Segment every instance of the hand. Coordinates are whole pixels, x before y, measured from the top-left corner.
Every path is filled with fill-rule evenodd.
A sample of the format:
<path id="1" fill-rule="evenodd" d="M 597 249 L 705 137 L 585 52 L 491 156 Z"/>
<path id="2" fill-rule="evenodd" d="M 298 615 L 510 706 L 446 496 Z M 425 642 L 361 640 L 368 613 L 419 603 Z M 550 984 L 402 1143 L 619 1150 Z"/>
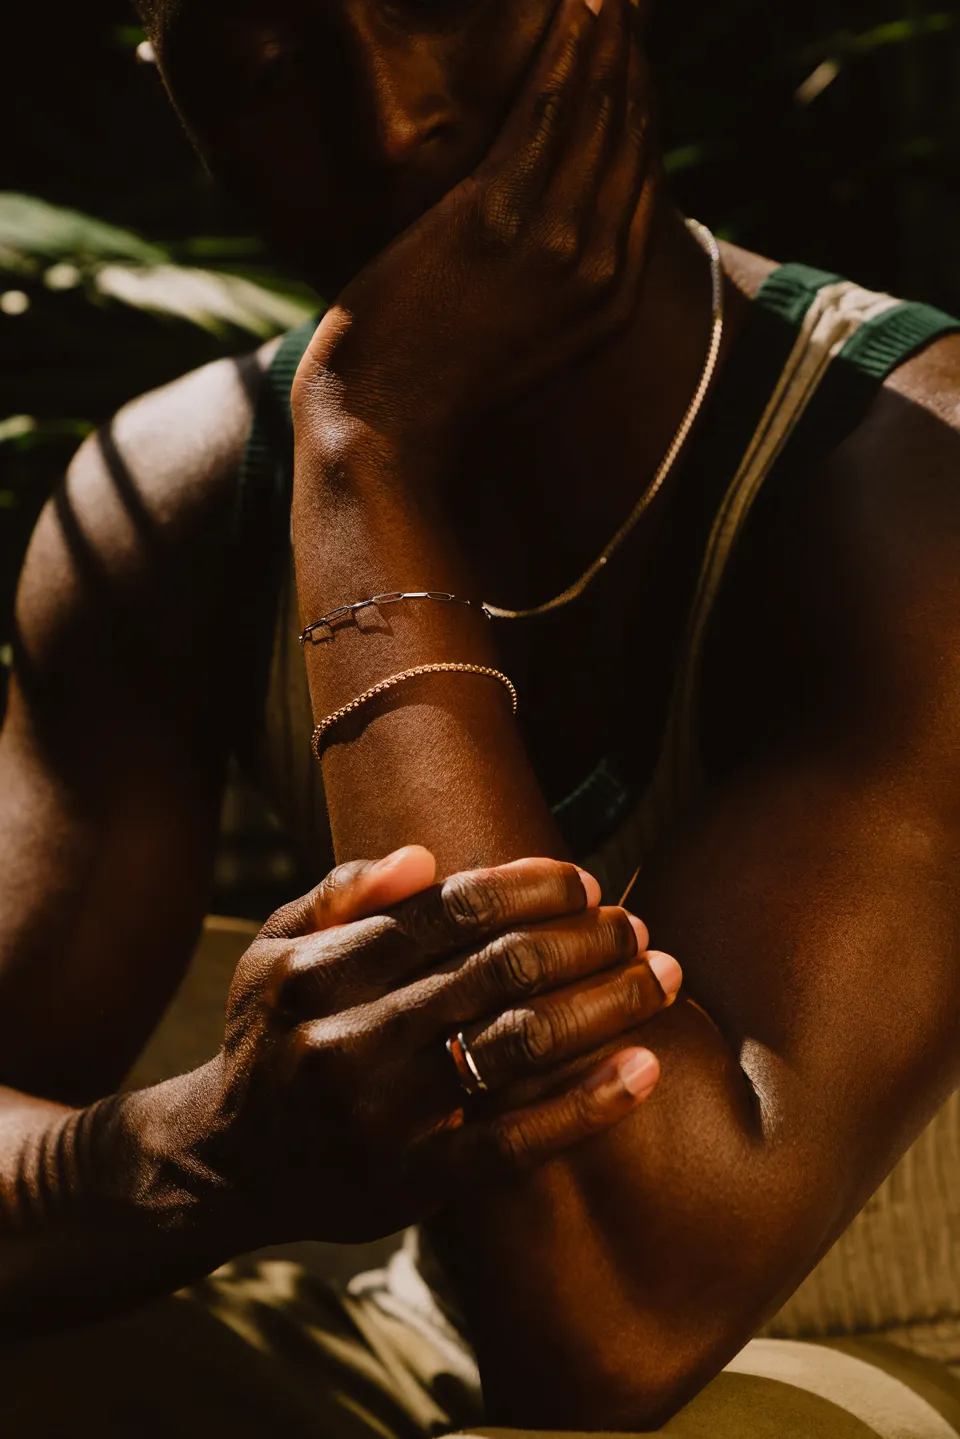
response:
<path id="1" fill-rule="evenodd" d="M 647 76 L 638 46 L 629 42 L 635 23 L 630 0 L 607 0 L 597 18 L 582 0 L 560 0 L 530 76 L 484 162 L 395 240 L 348 284 L 325 316 L 299 367 L 292 394 L 297 435 L 339 444 L 353 427 L 407 453 L 448 452 L 476 415 L 531 388 L 625 326 L 636 304 L 651 215 L 653 180 L 645 137 L 648 120 Z"/>
<path id="2" fill-rule="evenodd" d="M 358 862 L 336 868 L 315 891 L 274 915 L 238 965 L 228 1000 L 226 1037 L 221 1056 L 215 1139 L 203 1159 L 241 1206 L 252 1245 L 310 1238 L 355 1243 L 388 1234 L 437 1210 L 458 1186 L 516 1174 L 613 1125 L 646 1097 L 660 1075 L 655 1057 L 635 1046 L 623 1047 L 622 1035 L 669 1003 L 654 971 L 675 994 L 680 969 L 669 956 L 646 954 L 647 929 L 623 909 L 598 907 L 599 886 L 572 865 L 539 858 L 461 874 L 434 885 L 435 863 L 428 851 L 413 845 L 376 864 Z M 490 1092 L 482 1117 L 474 1117 L 444 1041 L 462 1028 Z M 557 1069 L 606 1045 L 618 1053 L 557 1089 Z M 510 1107 L 511 1085 L 526 1083 L 524 1108 Z"/>

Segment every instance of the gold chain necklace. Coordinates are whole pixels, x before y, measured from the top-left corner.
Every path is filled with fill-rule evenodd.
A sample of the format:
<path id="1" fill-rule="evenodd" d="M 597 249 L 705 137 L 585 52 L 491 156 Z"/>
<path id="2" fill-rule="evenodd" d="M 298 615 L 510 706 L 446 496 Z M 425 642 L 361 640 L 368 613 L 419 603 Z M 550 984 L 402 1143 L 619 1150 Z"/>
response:
<path id="1" fill-rule="evenodd" d="M 700 411 L 715 374 L 724 328 L 724 301 L 722 261 L 717 241 L 708 228 L 697 221 L 687 218 L 687 226 L 699 241 L 711 259 L 713 325 L 708 353 L 699 384 L 678 430 L 655 476 L 629 516 L 599 556 L 575 582 L 554 599 L 525 610 L 509 610 L 484 602 L 482 607 L 489 617 L 504 619 L 519 619 L 539 616 L 564 606 L 580 596 L 606 565 L 611 556 L 632 531 L 649 506 L 677 461 Z"/>

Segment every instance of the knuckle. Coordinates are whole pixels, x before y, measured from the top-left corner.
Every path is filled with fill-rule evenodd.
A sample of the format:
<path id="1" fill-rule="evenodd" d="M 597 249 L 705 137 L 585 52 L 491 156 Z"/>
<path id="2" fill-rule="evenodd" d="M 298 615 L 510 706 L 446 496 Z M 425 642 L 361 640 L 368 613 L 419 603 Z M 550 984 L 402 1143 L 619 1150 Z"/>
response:
<path id="1" fill-rule="evenodd" d="M 314 1090 L 326 1096 L 336 1096 L 339 1106 L 349 1103 L 357 1088 L 357 1082 L 365 1073 L 357 1037 L 335 1020 L 317 1022 L 300 1027 L 302 1049 L 301 1066 Z"/>
<path id="2" fill-rule="evenodd" d="M 369 867 L 369 862 L 365 860 L 354 860 L 338 865 L 327 874 L 317 887 L 316 894 L 317 904 L 322 905 L 329 902 L 351 886 Z"/>
<path id="3" fill-rule="evenodd" d="M 497 927 L 503 922 L 507 909 L 503 883 L 491 874 L 467 871 L 451 876 L 441 886 L 441 900 L 447 921 L 455 933 L 471 934 L 479 931 Z"/>
<path id="4" fill-rule="evenodd" d="M 638 146 L 644 146 L 649 133 L 650 119 L 646 106 L 637 101 L 632 101 L 628 106 L 625 126 L 628 139 Z"/>
<path id="5" fill-rule="evenodd" d="M 605 73 L 591 82 L 588 88 L 587 102 L 597 124 L 605 127 L 611 123 L 616 107 L 616 74 Z"/>
<path id="6" fill-rule="evenodd" d="M 491 182 L 483 188 L 477 203 L 478 227 L 481 240 L 488 251 L 498 252 L 511 249 L 518 240 L 524 219 L 516 200 L 516 187 L 514 182 L 506 178 Z"/>
<path id="7" fill-rule="evenodd" d="M 539 91 L 533 102 L 533 127 L 538 134 L 551 135 L 556 131 L 563 113 L 565 102 L 565 89 L 562 81 L 554 81 Z M 569 65 L 573 58 L 575 46 L 568 44 L 563 59 L 564 63 Z"/>
<path id="8" fill-rule="evenodd" d="M 633 970 L 622 978 L 618 987 L 620 1006 L 627 1017 L 635 1017 L 663 1004 L 662 998 L 656 994 L 646 972 Z"/>
<path id="9" fill-rule="evenodd" d="M 581 254 L 581 240 L 576 228 L 569 222 L 551 224 L 546 230 L 540 244 L 540 250 L 545 259 L 555 267 L 565 269 L 573 268 L 579 261 Z"/>
<path id="10" fill-rule="evenodd" d="M 510 998 L 521 997 L 534 994 L 543 986 L 545 972 L 540 944 L 521 932 L 511 932 L 491 944 L 485 952 L 488 958 L 490 971 L 495 987 L 501 996 Z"/>
<path id="11" fill-rule="evenodd" d="M 264 925 L 259 936 L 264 939 L 286 939 L 295 934 L 301 926 L 312 898 L 312 894 L 289 902 L 273 912 Z"/>
<path id="12" fill-rule="evenodd" d="M 595 1092 L 580 1085 L 571 1096 L 571 1106 L 573 1127 L 581 1135 L 591 1134 L 605 1127 L 608 1123 L 607 1116 Z"/>
<path id="13" fill-rule="evenodd" d="M 517 1011 L 505 1037 L 505 1043 L 508 1059 L 514 1066 L 526 1068 L 544 1066 L 562 1045 L 567 1027 L 561 1011 L 547 1009 Z"/>
<path id="14" fill-rule="evenodd" d="M 308 1090 L 335 1093 L 339 1087 L 338 1080 L 336 1047 L 333 1034 L 327 1025 L 317 1022 L 294 1027 L 286 1037 L 280 1069 L 285 1086 L 294 1091 Z"/>
<path id="15" fill-rule="evenodd" d="M 304 1014 L 327 989 L 329 979 L 322 946 L 313 937 L 285 947 L 273 966 L 270 998 L 275 1007 L 282 1015 L 295 1018 Z"/>
<path id="16" fill-rule="evenodd" d="M 274 962 L 271 970 L 267 998 L 272 1007 L 285 1015 L 295 1015 L 299 1006 L 298 1002 L 302 971 L 297 947 L 292 944 L 283 949 Z"/>
<path id="17" fill-rule="evenodd" d="M 591 257 L 585 268 L 585 281 L 596 291 L 603 294 L 615 289 L 620 283 L 622 271 L 622 262 L 615 246 L 603 248 L 599 254 Z"/>
<path id="18" fill-rule="evenodd" d="M 551 871 L 558 883 L 561 894 L 563 911 L 572 913 L 581 912 L 585 906 L 585 892 L 579 869 L 572 863 L 565 861 L 550 861 Z"/>
<path id="19" fill-rule="evenodd" d="M 604 958 L 616 961 L 630 959 L 637 955 L 637 937 L 624 909 L 612 908 L 599 910 L 600 921 L 598 929 L 598 939 L 601 953 Z"/>

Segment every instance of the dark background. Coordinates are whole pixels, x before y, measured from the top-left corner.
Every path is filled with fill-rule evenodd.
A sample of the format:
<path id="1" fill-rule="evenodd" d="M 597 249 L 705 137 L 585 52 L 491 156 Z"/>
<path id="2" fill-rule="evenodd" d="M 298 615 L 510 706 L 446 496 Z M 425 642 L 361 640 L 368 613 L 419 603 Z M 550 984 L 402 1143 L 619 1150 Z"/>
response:
<path id="1" fill-rule="evenodd" d="M 15 44 L 6 43 L 4 145 L 0 166 L 0 681 L 9 658 L 9 621 L 16 576 L 35 516 L 81 437 L 129 398 L 217 355 L 241 352 L 310 311 L 311 295 L 276 271 L 206 178 L 165 99 L 154 71 L 134 58 L 141 33 L 121 0 L 100 0 L 57 10 L 38 5 L 20 16 Z M 682 206 L 727 238 L 780 260 L 800 259 L 849 276 L 862 283 L 960 312 L 960 27 L 955 10 L 917 0 L 814 0 L 795 7 L 762 0 L 654 0 L 654 43 L 675 192 Z M 260 914 L 303 879 L 277 826 L 235 785 L 228 801 L 215 903 L 227 912 Z"/>

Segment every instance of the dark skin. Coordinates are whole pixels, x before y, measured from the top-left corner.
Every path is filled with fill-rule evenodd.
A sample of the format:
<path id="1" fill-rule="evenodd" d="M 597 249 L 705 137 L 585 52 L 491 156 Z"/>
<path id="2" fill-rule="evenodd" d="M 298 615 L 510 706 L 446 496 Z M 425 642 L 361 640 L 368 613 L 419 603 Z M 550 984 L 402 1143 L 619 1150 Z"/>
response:
<path id="1" fill-rule="evenodd" d="M 956 775 L 958 438 L 950 421 L 958 390 L 958 342 L 948 340 L 898 370 L 861 427 L 739 557 L 714 634 L 701 718 L 715 783 L 684 829 L 645 871 L 631 905 L 684 964 L 687 996 L 647 1028 L 664 1073 L 652 1100 L 604 1137 L 529 1174 L 446 1205 L 432 1228 L 473 1326 L 492 1422 L 624 1429 L 659 1423 L 714 1374 L 810 1268 L 955 1083 L 958 780 Z M 453 386 L 449 420 L 434 414 L 421 434 L 395 402 L 414 380 L 401 351 L 366 350 L 362 317 L 345 349 L 329 329 L 310 363 L 341 381 L 336 404 L 298 409 L 297 554 L 302 606 L 317 614 L 390 569 L 389 586 L 429 583 L 520 604 L 556 590 L 605 543 L 670 439 L 695 382 L 705 343 L 703 264 L 660 207 L 646 235 L 644 281 L 629 327 L 586 362 L 573 406 L 568 372 L 508 400 L 489 439 L 500 465 L 454 495 L 447 456 L 475 418 L 456 409 L 470 391 Z M 86 950 L 42 942 L 69 929 L 64 911 L 29 909 L 40 868 L 73 853 L 60 888 L 79 890 L 92 867 L 76 774 L 28 764 L 39 716 L 46 716 L 45 751 L 56 750 L 55 714 L 68 704 L 88 765 L 138 772 L 139 745 L 117 750 L 131 716 L 148 725 L 156 794 L 140 789 L 130 802 L 197 840 L 170 892 L 182 894 L 140 956 L 160 994 L 176 981 L 169 955 L 203 910 L 195 874 L 212 831 L 214 782 L 201 786 L 217 717 L 210 681 L 191 692 L 188 756 L 171 746 L 170 670 L 200 681 L 208 649 L 186 658 L 169 628 L 171 659 L 150 659 L 135 695 L 118 694 L 112 754 L 75 691 L 94 676 L 118 689 L 109 654 L 69 656 L 76 610 L 50 590 L 58 533 L 50 518 L 27 568 L 21 610 L 32 695 L 5 741 L 7 773 L 21 778 L 36 860 L 20 826 L 18 885 L 4 905 L 43 962 L 17 982 L 19 1032 L 2 1036 L 12 1075 L 45 1093 L 95 1086 L 123 1047 L 104 1047 L 103 996 L 132 1047 L 150 1025 L 151 998 L 124 978 L 117 928 L 141 942 L 143 908 L 114 900 L 116 867 L 96 856 L 103 890 L 85 910 Z M 440 874 L 531 853 L 564 854 L 543 795 L 563 788 L 569 741 L 594 717 L 581 759 L 595 760 L 625 704 L 639 710 L 666 678 L 576 645 L 561 625 L 525 649 L 520 627 L 495 656 L 520 684 L 542 654 L 551 684 L 528 687 L 521 735 L 495 687 L 482 679 L 432 679 L 333 748 L 323 766 L 338 857 L 384 852 L 414 834 L 436 854 Z M 389 31 L 359 4 L 335 12 L 355 58 L 381 56 L 380 87 L 358 85 L 383 146 L 367 154 L 415 191 L 429 162 L 440 198 L 459 177 L 449 147 L 473 163 L 479 111 L 465 82 L 467 43 L 499 36 L 503 51 L 471 49 L 498 80 L 524 66 L 498 6 L 439 38 L 420 21 Z M 495 655 L 489 629 L 400 611 L 388 637 L 337 646 L 333 664 L 308 663 L 318 715 L 383 673 L 443 652 L 485 663 Z M 184 442 L 195 467 L 188 482 L 184 455 L 146 462 L 142 485 L 164 535 L 202 537 L 230 483 L 223 452 L 243 444 L 243 407 Z M 108 504 L 104 472 L 89 449 L 75 470 L 77 498 L 116 588 L 128 597 L 156 582 Z M 23 1041 L 31 999 L 43 1014 L 45 992 L 95 954 L 112 967 L 88 1026 L 49 1023 Z M 638 534 L 618 584 L 631 599 L 614 654 L 640 654 L 655 621 L 643 585 L 645 550 L 668 533 L 655 525 Z M 167 394 L 134 407 L 117 429 L 132 454 L 173 421 L 179 401 Z M 475 524 L 519 494 L 517 536 L 486 525 L 477 549 L 465 545 L 460 506 L 468 493 L 483 493 Z M 726 249 L 733 326 L 767 262 Z M 415 353 L 429 353 L 439 333 L 429 307 L 416 315 Z M 748 726 L 730 724 L 726 685 L 733 674 Z M 597 634 L 611 613 L 599 596 L 584 609 Z M 189 103 L 158 35 L 168 78 L 189 120 Z M 439 97 L 461 124 L 430 131 Z M 484 143 L 496 134 L 503 83 L 485 117 Z M 437 805 L 436 773 L 456 787 L 456 805 Z M 562 504 L 537 507 L 541 475 Z M 224 371 L 188 384 L 230 388 Z M 682 518 L 682 471 L 671 511 Z M 564 737 L 551 756 L 548 728 Z M 578 684 L 563 683 L 576 656 Z M 198 599 L 185 578 L 184 608 Z M 604 486 L 575 482 L 603 472 Z"/>
<path id="2" fill-rule="evenodd" d="M 127 1308 L 204 1273 L 229 1254 L 294 1237 L 367 1240 L 433 1214 L 455 1193 L 528 1168 L 617 1122 L 648 1096 L 660 1076 L 655 1056 L 620 1037 L 673 1000 L 682 975 L 672 957 L 649 950 L 646 926 L 619 907 L 601 906 L 597 881 L 569 864 L 538 858 L 436 880 L 436 860 L 423 847 L 400 849 L 385 875 L 363 863 L 340 867 L 311 896 L 273 917 L 236 970 L 221 1053 L 199 1070 L 139 1094 L 96 1098 L 117 1084 L 176 983 L 199 914 L 234 696 L 230 663 L 210 662 L 229 626 L 230 604 L 221 538 L 229 496 L 222 458 L 236 432 L 227 418 L 212 438 L 205 472 L 159 455 L 164 484 L 142 490 L 125 465 L 126 437 L 113 426 L 79 462 L 37 529 L 21 588 L 17 675 L 4 736 L 10 847 L 2 1120 L 0 1147 L 0 1268 L 4 1335 L 16 1338 Z M 490 1094 L 483 1113 L 464 1121 L 463 1093 L 443 1040 L 461 1027 L 483 1068 Z M 27 1022 L 54 987 L 60 1002 L 42 1030 Z M 210 368 L 208 400 L 238 375 Z M 52 885 L 30 884 L 39 862 L 57 876 Z M 147 426 L 164 421 L 147 406 Z M 129 968 L 134 948 L 146 968 Z"/>
<path id="3" fill-rule="evenodd" d="M 751 602 L 772 641 L 762 672 L 780 707 L 757 695 L 767 733 L 716 779 L 687 824 L 641 875 L 638 906 L 685 962 L 688 996 L 652 1026 L 664 1076 L 652 1102 L 604 1137 L 515 1182 L 446 1206 L 431 1227 L 472 1326 L 491 1420 L 524 1426 L 647 1428 L 666 1419 L 728 1360 L 795 1287 L 956 1081 L 956 784 L 950 782 L 959 675 L 942 627 L 923 643 L 902 617 L 934 611 L 952 640 L 958 612 L 954 554 L 960 507 L 955 487 L 956 437 L 948 432 L 925 493 L 936 491 L 943 534 L 925 550 L 925 574 L 899 539 L 918 530 L 904 480 L 882 482 L 853 439 L 764 538 Z M 348 286 L 322 324 L 293 386 L 298 458 L 293 523 L 301 609 L 320 614 L 349 588 L 412 587 L 415 574 L 458 593 L 484 593 L 497 564 L 477 566 L 475 537 L 459 530 L 447 489 L 453 437 L 469 435 L 476 411 L 572 338 L 569 289 L 557 305 L 563 335 L 552 333 L 525 262 L 538 232 L 555 252 L 569 229 L 572 253 L 595 226 L 568 210 L 562 163 L 526 116 L 511 136 L 524 158 L 512 168 L 508 144 L 481 173 L 479 206 L 472 191 L 443 201 L 451 243 L 427 216 Z M 430 688 L 352 731 L 324 757 L 324 776 L 335 841 L 344 854 L 416 826 L 447 865 L 528 842 L 557 853 L 559 841 L 530 763 L 499 697 L 479 680 L 429 680 Z M 316 715 L 326 714 L 381 673 L 442 656 L 494 664 L 498 656 L 485 624 L 446 610 L 424 619 L 411 611 L 384 630 L 341 636 L 306 659 Z M 471 320 L 472 290 L 458 283 L 457 259 L 493 210 L 503 227 L 500 305 L 482 292 Z M 672 272 L 661 256 L 683 251 L 668 214 L 641 233 L 664 285 Z M 417 254 L 449 283 L 430 327 L 429 281 L 418 288 Z M 590 35 L 596 69 L 622 18 L 611 5 Z M 585 154 L 589 136 L 571 103 L 562 160 Z M 543 627 L 535 636 L 560 674 L 570 672 L 571 651 Z M 878 494 L 905 506 L 895 527 L 865 523 Z M 489 315 L 507 330 L 500 367 L 485 364 Z M 417 294 L 416 363 L 408 360 L 403 303 Z M 437 807 L 436 774 L 460 779 L 455 803 Z M 418 365 L 450 406 L 441 414 L 417 385 Z M 568 24 L 587 49 L 589 20 L 571 10 Z M 616 219 L 602 181 L 596 208 L 601 224 Z M 640 578 L 628 594 L 642 608 L 656 602 Z M 573 288 L 593 266 L 581 256 L 566 277 Z M 847 543 L 833 548 L 822 536 L 827 520 Z M 405 778 L 380 798 L 383 775 Z M 817 598 L 806 595 L 816 556 Z M 515 513 L 505 488 L 499 513 Z"/>

